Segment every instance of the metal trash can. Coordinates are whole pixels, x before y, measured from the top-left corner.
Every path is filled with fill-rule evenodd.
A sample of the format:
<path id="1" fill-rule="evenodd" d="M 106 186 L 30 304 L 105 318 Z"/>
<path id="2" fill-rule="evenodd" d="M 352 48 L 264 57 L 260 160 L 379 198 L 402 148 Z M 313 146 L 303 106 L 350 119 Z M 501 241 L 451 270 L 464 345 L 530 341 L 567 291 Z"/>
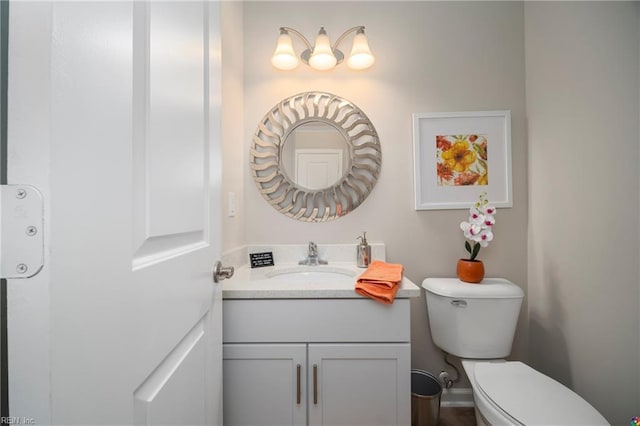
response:
<path id="1" fill-rule="evenodd" d="M 437 378 L 432 374 L 424 370 L 413 369 L 411 372 L 411 399 L 412 417 L 411 426 L 437 426 L 439 421 L 440 403 L 442 388 Z"/>

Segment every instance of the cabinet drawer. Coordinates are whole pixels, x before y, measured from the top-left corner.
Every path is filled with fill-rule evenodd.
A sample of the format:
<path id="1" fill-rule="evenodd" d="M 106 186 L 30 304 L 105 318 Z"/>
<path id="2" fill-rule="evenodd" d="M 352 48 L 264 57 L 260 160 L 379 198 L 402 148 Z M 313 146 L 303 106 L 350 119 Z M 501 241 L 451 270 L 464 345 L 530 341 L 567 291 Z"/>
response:
<path id="1" fill-rule="evenodd" d="M 271 342 L 275 343 L 284 342 L 410 342 L 410 299 L 396 299 L 392 305 L 385 305 L 366 299 L 271 299 L 267 300 L 245 299 L 241 300 L 233 299 L 223 301 L 223 341 L 227 343 Z"/>

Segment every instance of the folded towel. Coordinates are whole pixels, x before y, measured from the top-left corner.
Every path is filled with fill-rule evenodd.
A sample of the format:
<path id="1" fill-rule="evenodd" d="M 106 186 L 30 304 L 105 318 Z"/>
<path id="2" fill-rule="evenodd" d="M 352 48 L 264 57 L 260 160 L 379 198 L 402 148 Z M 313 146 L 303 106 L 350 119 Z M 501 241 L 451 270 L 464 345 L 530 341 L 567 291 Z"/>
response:
<path id="1" fill-rule="evenodd" d="M 376 301 L 386 304 L 392 304 L 394 300 L 399 287 L 399 285 L 395 285 L 391 288 L 375 284 L 357 283 L 356 286 L 355 291 L 362 296 L 368 297 Z"/>
<path id="2" fill-rule="evenodd" d="M 355 287 L 356 293 L 383 303 L 389 304 L 393 303 L 396 294 L 403 275 L 403 265 L 387 263 L 380 261 L 374 260 L 371 264 L 360 276 L 357 280 Z"/>
<path id="3" fill-rule="evenodd" d="M 383 262 L 384 261 L 374 260 L 370 265 L 360 276 L 357 281 L 359 283 L 366 283 L 382 285 L 390 288 L 402 280 L 403 272 L 403 265 Z"/>

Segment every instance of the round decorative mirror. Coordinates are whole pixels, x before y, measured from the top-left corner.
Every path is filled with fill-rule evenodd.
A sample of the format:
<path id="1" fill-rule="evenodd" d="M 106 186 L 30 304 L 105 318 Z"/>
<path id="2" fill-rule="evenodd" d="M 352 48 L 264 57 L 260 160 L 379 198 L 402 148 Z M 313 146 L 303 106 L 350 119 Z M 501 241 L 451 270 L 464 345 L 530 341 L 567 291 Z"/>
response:
<path id="1" fill-rule="evenodd" d="M 259 124 L 253 137 L 250 155 L 250 164 L 252 175 L 260 193 L 275 209 L 292 218 L 308 222 L 321 222 L 335 219 L 352 211 L 363 202 L 373 188 L 379 176 L 381 164 L 381 153 L 378 135 L 373 125 L 365 114 L 351 102 L 332 94 L 321 92 L 306 92 L 285 99 L 272 108 Z"/>

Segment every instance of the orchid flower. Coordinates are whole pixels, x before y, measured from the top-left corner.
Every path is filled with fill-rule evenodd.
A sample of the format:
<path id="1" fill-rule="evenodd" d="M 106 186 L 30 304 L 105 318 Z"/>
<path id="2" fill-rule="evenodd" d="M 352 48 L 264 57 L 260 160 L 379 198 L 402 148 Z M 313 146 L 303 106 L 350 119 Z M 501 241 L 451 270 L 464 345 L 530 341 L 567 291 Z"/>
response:
<path id="1" fill-rule="evenodd" d="M 460 223 L 460 227 L 463 232 L 464 236 L 468 241 L 465 241 L 465 249 L 469 252 L 470 256 L 469 260 L 475 260 L 479 252 L 481 247 L 487 247 L 489 243 L 493 240 L 494 235 L 492 231 L 492 227 L 496 222 L 495 218 L 496 208 L 490 205 L 486 197 L 486 192 L 479 195 L 479 199 L 470 209 L 469 219 Z M 470 241 L 474 242 L 471 245 Z"/>

